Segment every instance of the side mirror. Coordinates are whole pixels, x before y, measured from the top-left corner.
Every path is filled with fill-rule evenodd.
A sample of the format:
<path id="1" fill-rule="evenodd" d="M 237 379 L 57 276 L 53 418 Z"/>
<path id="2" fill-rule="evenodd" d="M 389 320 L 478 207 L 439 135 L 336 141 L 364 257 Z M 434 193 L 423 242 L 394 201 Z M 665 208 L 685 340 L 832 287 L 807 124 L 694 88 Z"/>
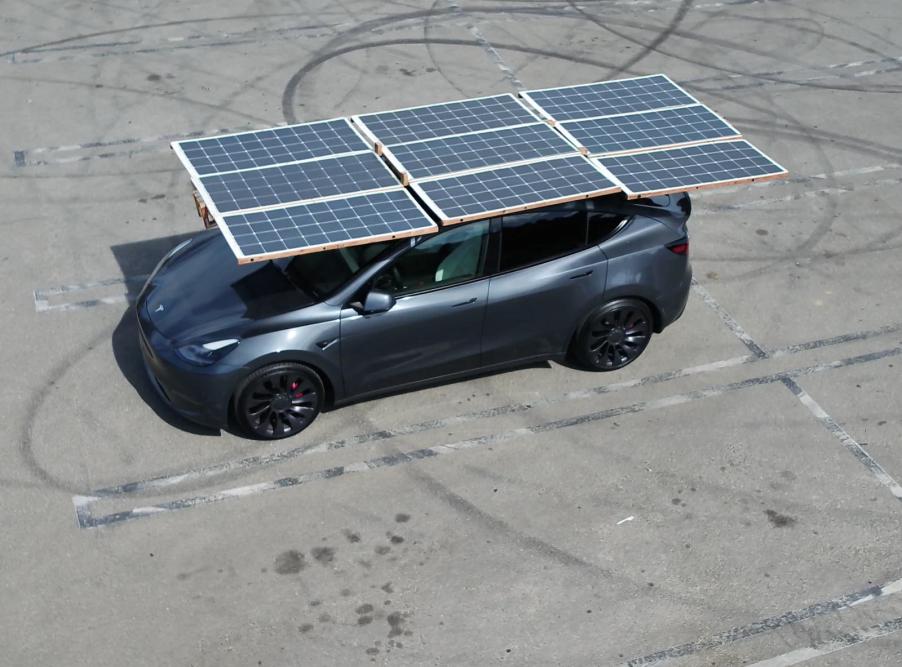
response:
<path id="1" fill-rule="evenodd" d="M 362 311 L 363 315 L 381 313 L 390 310 L 395 304 L 395 297 L 389 293 L 377 290 L 371 290 L 367 295 L 363 304 Z"/>

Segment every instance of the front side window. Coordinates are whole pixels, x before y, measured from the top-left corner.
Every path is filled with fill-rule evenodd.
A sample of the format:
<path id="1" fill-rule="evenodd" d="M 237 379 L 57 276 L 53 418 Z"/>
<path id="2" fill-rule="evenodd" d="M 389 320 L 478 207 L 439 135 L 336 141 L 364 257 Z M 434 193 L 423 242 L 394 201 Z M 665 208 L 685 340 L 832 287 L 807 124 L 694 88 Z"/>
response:
<path id="1" fill-rule="evenodd" d="M 489 235 L 489 220 L 484 220 L 449 229 L 422 242 L 403 254 L 374 281 L 374 288 L 392 293 L 396 296 L 429 290 L 475 279 L 484 275 Z"/>
<path id="2" fill-rule="evenodd" d="M 501 243 L 501 271 L 506 271 L 546 261 L 585 248 L 587 239 L 586 214 L 583 202 L 579 201 L 506 216 L 502 220 Z"/>
<path id="3" fill-rule="evenodd" d="M 341 248 L 334 250 L 299 255 L 288 260 L 284 268 L 290 279 L 317 297 L 326 297 L 343 285 L 361 270 L 382 254 L 392 243 L 382 242 Z"/>

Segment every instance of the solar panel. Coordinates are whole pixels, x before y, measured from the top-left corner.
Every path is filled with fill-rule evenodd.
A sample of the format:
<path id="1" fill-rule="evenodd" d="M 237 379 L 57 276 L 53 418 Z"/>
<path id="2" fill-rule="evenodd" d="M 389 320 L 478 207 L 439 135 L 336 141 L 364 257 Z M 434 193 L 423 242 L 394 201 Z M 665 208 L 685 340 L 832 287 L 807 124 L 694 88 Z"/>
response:
<path id="1" fill-rule="evenodd" d="M 621 189 L 604 176 L 598 168 L 581 155 L 537 161 L 495 169 L 473 172 L 425 181 L 415 182 L 412 187 L 445 223 L 457 223 L 559 202 L 617 192 Z"/>
<path id="2" fill-rule="evenodd" d="M 386 146 L 409 142 L 535 122 L 537 118 L 512 95 L 507 94 L 375 113 L 352 117 L 375 140 Z"/>
<path id="3" fill-rule="evenodd" d="M 686 144 L 725 138 L 738 138 L 740 133 L 704 105 L 694 105 L 670 110 L 641 112 L 593 119 L 562 122 L 559 127 L 571 135 L 578 145 L 587 148 L 590 154 L 599 155 Z"/>
<path id="4" fill-rule="evenodd" d="M 371 152 L 336 157 L 322 158 L 299 163 L 200 177 L 200 183 L 220 213 L 225 213 L 242 209 L 248 209 L 398 186 L 398 181 L 381 159 Z"/>
<path id="5" fill-rule="evenodd" d="M 200 176 L 244 169 L 250 169 L 351 152 L 368 150 L 369 146 L 356 132 L 346 118 L 330 120 L 184 141 L 173 143 L 173 147 L 184 156 L 183 161 Z"/>
<path id="6" fill-rule="evenodd" d="M 520 94 L 538 107 L 545 116 L 556 121 L 574 120 L 684 105 L 697 104 L 697 100 L 663 74 L 644 77 L 529 91 Z"/>
<path id="7" fill-rule="evenodd" d="M 240 252 L 238 261 L 244 263 L 365 243 L 369 243 L 435 232 L 438 228 L 405 189 L 394 190 L 322 201 L 276 209 L 228 215 L 224 217 L 224 223 Z"/>
<path id="8" fill-rule="evenodd" d="M 744 141 L 726 141 L 681 148 L 676 148 L 612 157 L 602 157 L 597 161 L 623 184 L 628 195 L 632 198 L 700 188 L 715 185 L 726 185 L 755 180 L 768 180 L 786 175 L 786 170 L 763 154 L 750 144 Z"/>
<path id="9" fill-rule="evenodd" d="M 538 158 L 575 153 L 576 149 L 557 132 L 546 124 L 539 122 L 533 124 L 397 145 L 385 150 L 386 157 L 394 161 L 399 172 L 409 174 L 411 178 L 417 179 Z"/>

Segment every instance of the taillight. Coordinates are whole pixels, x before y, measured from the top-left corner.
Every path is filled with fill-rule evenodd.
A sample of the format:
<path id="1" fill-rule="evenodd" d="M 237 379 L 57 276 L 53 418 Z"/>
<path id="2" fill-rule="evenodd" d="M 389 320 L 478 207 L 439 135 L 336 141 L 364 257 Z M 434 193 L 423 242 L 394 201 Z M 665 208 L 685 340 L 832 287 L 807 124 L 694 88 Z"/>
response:
<path id="1" fill-rule="evenodd" d="M 689 241 L 682 241 L 668 246 L 667 246 L 670 251 L 676 254 L 681 255 L 688 255 L 689 251 Z"/>

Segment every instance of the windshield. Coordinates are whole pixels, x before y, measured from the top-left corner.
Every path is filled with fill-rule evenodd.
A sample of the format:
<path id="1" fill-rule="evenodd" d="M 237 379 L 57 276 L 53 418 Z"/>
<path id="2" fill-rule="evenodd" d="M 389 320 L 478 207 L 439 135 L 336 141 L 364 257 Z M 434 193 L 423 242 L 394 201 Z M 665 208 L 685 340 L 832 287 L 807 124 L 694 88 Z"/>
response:
<path id="1" fill-rule="evenodd" d="M 329 251 L 311 253 L 297 256 L 289 259 L 283 268 L 287 276 L 302 289 L 311 292 L 313 296 L 320 299 L 327 297 L 343 285 L 361 270 L 375 260 L 392 244 L 387 242 L 347 247 Z"/>

